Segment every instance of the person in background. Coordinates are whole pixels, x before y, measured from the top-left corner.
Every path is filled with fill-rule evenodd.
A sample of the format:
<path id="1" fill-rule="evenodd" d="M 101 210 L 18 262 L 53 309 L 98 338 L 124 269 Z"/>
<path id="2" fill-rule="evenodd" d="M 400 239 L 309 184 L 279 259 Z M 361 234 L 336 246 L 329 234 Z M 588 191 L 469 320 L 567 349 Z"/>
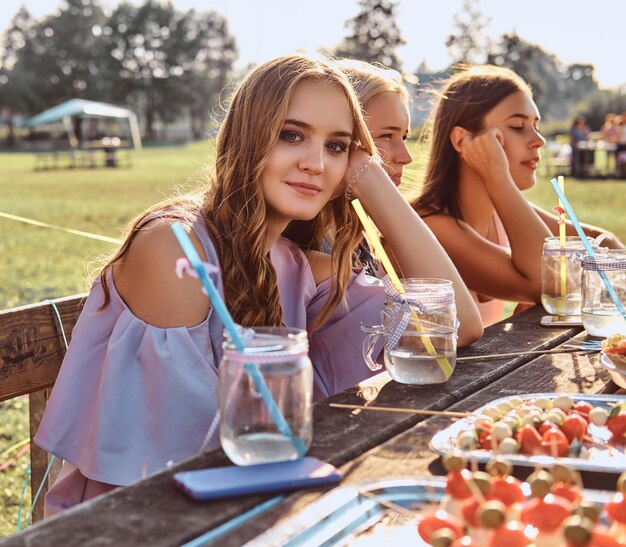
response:
<path id="1" fill-rule="evenodd" d="M 441 90 L 429 124 L 429 155 L 422 193 L 411 203 L 435 234 L 457 267 L 479 306 L 484 326 L 494 323 L 502 317 L 505 301 L 522 303 L 518 308 L 540 302 L 541 285 L 540 266 L 543 244 L 545 237 L 558 234 L 559 228 L 557 217 L 528 202 L 521 192 L 535 185 L 537 167 L 545 141 L 539 130 L 540 116 L 528 85 L 511 70 L 493 66 L 477 66 L 459 72 L 451 77 Z M 621 247 L 621 243 L 616 237 L 599 228 L 585 225 L 586 232 L 593 237 L 606 232 L 605 246 Z M 573 226 L 568 223 L 567 235 L 576 235 Z"/>
<path id="2" fill-rule="evenodd" d="M 618 130 L 616 154 L 616 173 L 619 178 L 626 178 L 626 110 L 615 120 Z"/>
<path id="3" fill-rule="evenodd" d="M 607 113 L 603 124 L 601 130 L 601 137 L 606 143 L 615 144 L 619 143 L 620 137 L 620 129 L 619 125 L 620 121 L 620 117 L 613 113 Z"/>
<path id="4" fill-rule="evenodd" d="M 606 167 L 607 177 L 612 174 L 617 175 L 617 145 L 619 144 L 620 136 L 620 116 L 614 113 L 606 113 L 604 121 L 600 133 L 601 140 L 605 143 L 603 145 L 606 152 Z"/>
<path id="5" fill-rule="evenodd" d="M 170 224 L 181 221 L 201 257 L 218 268 L 215 281 L 235 321 L 245 327 L 281 325 L 308 330 L 315 381 L 314 392 L 319 399 L 347 388 L 371 375 L 359 351 L 365 337 L 360 325 L 379 321 L 386 293 L 380 282 L 353 268 L 354 251 L 362 237 L 362 227 L 346 195 L 359 199 L 382 233 L 404 271 L 412 277 L 445 277 L 453 280 L 460 324 L 459 344 L 469 344 L 483 334 L 478 311 L 449 257 L 380 165 L 356 97 L 345 74 L 331 61 L 294 54 L 267 62 L 250 72 L 235 92 L 217 138 L 215 172 L 200 197 L 170 199 L 147 210 L 130 224 L 123 244 L 95 281 L 73 332 L 70 345 L 35 440 L 43 448 L 65 460 L 62 471 L 46 497 L 46 514 L 53 514 L 120 485 L 126 485 L 197 452 L 218 409 L 218 379 L 223 337 L 223 326 L 196 278 L 177 278 L 174 266 L 183 255 Z M 331 243 L 330 255 L 318 251 L 323 237 Z M 216 435 L 207 446 L 219 444 Z"/>
<path id="6" fill-rule="evenodd" d="M 571 159 L 571 175 L 576 178 L 584 178 L 587 173 L 587 167 L 590 162 L 588 152 L 594 153 L 587 149 L 587 144 L 590 134 L 590 129 L 584 117 L 579 115 L 574 119 L 569 133 L 572 152 Z"/>

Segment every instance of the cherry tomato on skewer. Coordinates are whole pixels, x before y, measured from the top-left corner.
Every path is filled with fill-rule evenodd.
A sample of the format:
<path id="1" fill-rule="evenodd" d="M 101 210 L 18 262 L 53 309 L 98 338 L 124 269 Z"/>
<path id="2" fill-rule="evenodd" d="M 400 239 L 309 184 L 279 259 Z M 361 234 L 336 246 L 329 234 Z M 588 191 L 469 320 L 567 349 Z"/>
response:
<path id="1" fill-rule="evenodd" d="M 525 424 L 518 432 L 518 441 L 520 444 L 520 452 L 524 454 L 534 455 L 543 453 L 542 443 L 542 439 L 535 427 L 529 424 Z"/>
<path id="2" fill-rule="evenodd" d="M 579 441 L 583 440 L 587 432 L 588 421 L 578 413 L 574 412 L 566 417 L 560 427 L 570 444 L 575 439 Z"/>
<path id="3" fill-rule="evenodd" d="M 420 536 L 428 543 L 430 543 L 433 533 L 444 528 L 450 529 L 458 537 L 463 537 L 463 531 L 461 523 L 453 516 L 442 510 L 439 510 L 434 513 L 423 518 L 419 523 L 417 527 Z"/>

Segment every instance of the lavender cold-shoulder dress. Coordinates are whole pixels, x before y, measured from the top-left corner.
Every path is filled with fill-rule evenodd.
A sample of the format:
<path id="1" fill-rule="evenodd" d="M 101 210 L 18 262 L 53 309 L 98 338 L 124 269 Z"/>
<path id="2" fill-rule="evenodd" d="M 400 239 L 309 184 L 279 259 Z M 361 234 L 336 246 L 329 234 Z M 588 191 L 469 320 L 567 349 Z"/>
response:
<path id="1" fill-rule="evenodd" d="M 73 331 L 71 341 L 35 440 L 38 445 L 65 461 L 59 477 L 46 496 L 46 514 L 50 515 L 107 491 L 117 485 L 127 485 L 166 466 L 169 461 L 176 462 L 196 454 L 218 409 L 218 366 L 221 358 L 222 324 L 211 309 L 206 319 L 195 327 L 157 328 L 136 317 L 121 298 L 109 273 L 107 280 L 111 301 L 102 311 L 103 293 L 99 280 L 95 282 Z M 347 388 L 373 375 L 362 359 L 361 348 L 365 334 L 360 331 L 361 324 L 379 324 L 385 293 L 380 282 L 361 271 L 352 274 L 347 292 L 346 306 L 340 305 L 326 323 L 310 337 L 310 356 L 314 366 L 315 396 L 318 400 Z M 275 267 L 285 321 L 288 326 L 306 329 L 318 315 L 329 295 L 330 280 L 316 286 L 307 258 L 294 243 L 282 238 L 272 247 L 270 256 Z M 192 227 L 202 243 L 209 262 L 218 263 L 216 253 L 202 221 L 197 220 Z M 215 435 L 209 446 L 218 446 L 219 438 Z M 214 279 L 221 292 L 221 281 L 217 275 Z"/>

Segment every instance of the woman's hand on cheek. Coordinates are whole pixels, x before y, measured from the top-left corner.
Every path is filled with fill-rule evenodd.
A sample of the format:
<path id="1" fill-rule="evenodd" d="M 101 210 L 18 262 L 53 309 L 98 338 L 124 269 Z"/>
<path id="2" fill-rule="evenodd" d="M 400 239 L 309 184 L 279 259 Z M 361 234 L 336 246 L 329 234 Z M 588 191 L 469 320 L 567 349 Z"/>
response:
<path id="1" fill-rule="evenodd" d="M 341 186 L 342 191 L 347 199 L 352 199 L 355 197 L 353 191 L 360 177 L 363 173 L 370 161 L 371 157 L 366 150 L 358 146 L 354 145 L 350 148 L 348 167 Z"/>
<path id="2" fill-rule="evenodd" d="M 504 146 L 504 138 L 502 132 L 496 128 L 492 128 L 480 133 L 474 134 L 466 133 L 458 142 L 458 150 L 461 157 L 468 165 L 475 172 L 484 179 L 501 176 L 503 171 L 508 173 L 509 165 Z"/>

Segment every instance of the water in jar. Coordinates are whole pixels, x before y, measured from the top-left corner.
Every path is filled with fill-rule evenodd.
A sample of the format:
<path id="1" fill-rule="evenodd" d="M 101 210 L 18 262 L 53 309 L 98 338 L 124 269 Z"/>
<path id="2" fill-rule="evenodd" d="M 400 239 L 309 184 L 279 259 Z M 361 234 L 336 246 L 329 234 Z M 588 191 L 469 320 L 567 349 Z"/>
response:
<path id="1" fill-rule="evenodd" d="M 623 317 L 613 305 L 602 309 L 594 309 L 592 313 L 583 309 L 581 313 L 583 325 L 588 334 L 592 336 L 603 337 L 607 337 L 613 334 L 622 333 L 626 332 L 626 322 Z"/>
<path id="2" fill-rule="evenodd" d="M 232 462 L 238 465 L 250 465 L 299 459 L 304 456 L 312 437 L 312 407 L 313 373 L 308 351 L 307 331 L 278 327 L 254 327 L 254 337 L 248 340 L 245 352 L 235 351 L 230 342 L 225 343 L 225 349 L 220 367 L 220 441 L 226 454 Z"/>
<path id="3" fill-rule="evenodd" d="M 580 315 L 581 311 L 581 293 L 571 294 L 565 296 L 565 297 L 542 294 L 541 301 L 544 308 L 548 313 L 555 315 Z"/>
<path id="4" fill-rule="evenodd" d="M 541 301 L 544 308 L 549 314 L 562 316 L 567 315 L 581 315 L 581 277 L 582 267 L 580 261 L 571 259 L 575 253 L 584 252 L 585 248 L 582 241 L 577 236 L 567 236 L 565 246 L 561 246 L 560 237 L 547 237 L 544 242 L 541 264 Z M 594 246 L 593 241 L 589 239 L 588 244 Z"/>
<path id="5" fill-rule="evenodd" d="M 453 341 L 455 334 L 452 329 L 441 327 L 438 334 L 434 332 L 428 334 L 406 331 L 397 347 L 390 349 L 386 348 L 384 355 L 385 365 L 390 376 L 398 383 L 422 385 L 441 383 L 447 380 L 444 371 L 446 367 L 442 360 L 447 360 L 450 367 L 454 369 L 456 358 L 456 347 Z M 425 339 L 431 340 L 433 352 L 429 351 L 424 343 Z"/>
<path id="6" fill-rule="evenodd" d="M 237 465 L 244 466 L 279 461 L 295 460 L 301 457 L 297 451 L 292 440 L 288 437 L 279 433 L 273 432 L 244 433 L 238 435 L 231 429 L 231 435 L 223 435 L 221 440 L 223 449 L 231 461 Z"/>

